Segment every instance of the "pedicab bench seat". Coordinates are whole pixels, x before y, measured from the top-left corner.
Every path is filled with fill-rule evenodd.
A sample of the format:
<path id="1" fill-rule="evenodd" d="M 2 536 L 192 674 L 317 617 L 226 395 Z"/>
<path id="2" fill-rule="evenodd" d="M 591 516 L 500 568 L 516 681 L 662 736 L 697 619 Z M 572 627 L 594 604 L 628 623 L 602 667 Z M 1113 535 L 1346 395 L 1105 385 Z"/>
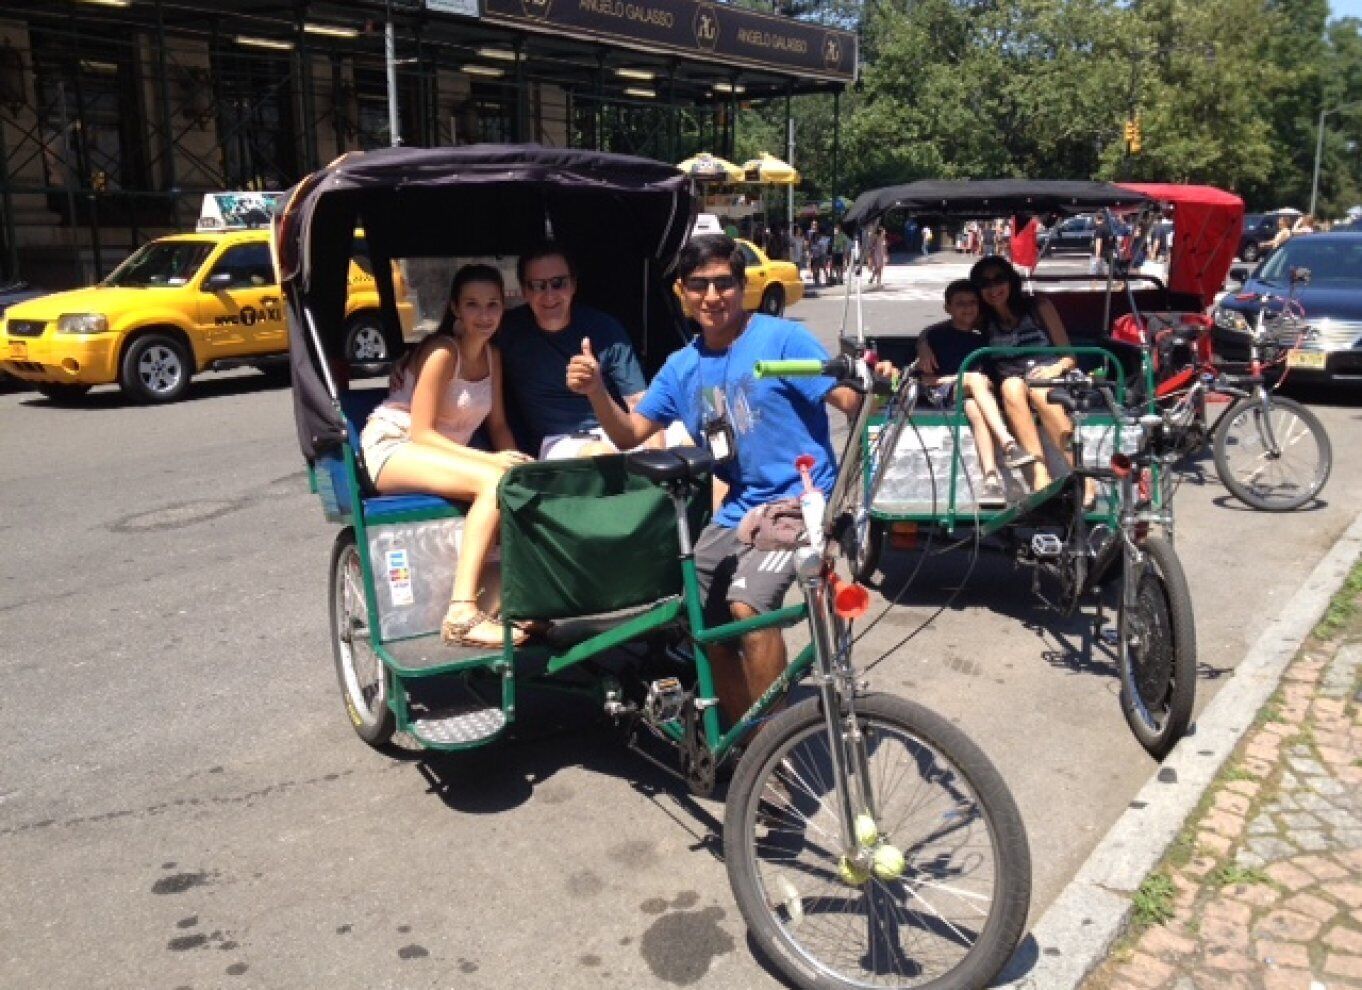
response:
<path id="1" fill-rule="evenodd" d="M 323 500 L 324 512 L 329 520 L 338 521 L 350 515 L 352 476 L 360 483 L 364 522 L 369 525 L 454 517 L 463 515 L 463 508 L 438 496 L 419 494 L 383 495 L 375 493 L 360 460 L 360 434 L 369 415 L 387 396 L 387 388 L 371 388 L 348 391 L 340 400 L 346 424 L 347 440 L 353 454 L 354 474 L 349 471 L 343 451 L 325 455 L 317 460 L 315 467 L 318 493 Z"/>

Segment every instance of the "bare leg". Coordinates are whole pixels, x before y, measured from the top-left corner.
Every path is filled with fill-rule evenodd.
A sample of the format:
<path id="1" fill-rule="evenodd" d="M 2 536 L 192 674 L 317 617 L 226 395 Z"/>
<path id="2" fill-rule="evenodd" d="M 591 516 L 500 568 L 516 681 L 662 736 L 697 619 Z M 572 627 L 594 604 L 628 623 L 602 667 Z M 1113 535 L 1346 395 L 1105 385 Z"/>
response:
<path id="1" fill-rule="evenodd" d="M 965 386 L 968 396 L 976 402 L 979 410 L 988 426 L 1001 445 L 1005 446 L 1014 441 L 1014 437 L 1006 425 L 992 388 L 992 383 L 986 375 L 976 372 L 970 372 L 965 375 Z"/>
<path id="2" fill-rule="evenodd" d="M 445 451 L 408 443 L 399 448 L 387 461 L 380 475 L 377 487 L 381 493 L 431 493 L 453 500 L 471 500 L 471 505 L 465 517 L 460 552 L 456 567 L 448 617 L 452 622 L 470 618 L 477 609 L 480 576 L 487 553 L 495 538 L 500 520 L 495 493 L 503 470 L 471 459 L 466 460 Z M 501 627 L 486 621 L 471 629 L 468 638 L 491 645 L 502 643 Z"/>
<path id="3" fill-rule="evenodd" d="M 1075 425 L 1065 410 L 1048 402 L 1048 389 L 1031 389 L 1032 395 L 1031 399 L 1043 427 L 1054 443 L 1058 446 L 1071 469 L 1075 466 L 1071 446 Z M 1097 494 L 1097 486 L 1094 479 L 1088 478 L 1085 482 L 1085 502 L 1092 502 Z"/>
<path id="4" fill-rule="evenodd" d="M 996 474 L 997 468 L 993 438 L 985 421 L 985 417 L 978 404 L 972 397 L 964 402 L 964 410 L 970 424 L 979 460 L 980 467 L 985 477 Z"/>
<path id="5" fill-rule="evenodd" d="M 1048 402 L 1048 388 L 1029 388 L 1030 401 L 1046 433 L 1059 448 L 1068 463 L 1073 466 L 1071 446 L 1074 427 L 1071 419 L 1064 409 Z"/>
<path id="6" fill-rule="evenodd" d="M 781 630 L 772 628 L 749 633 L 742 637 L 741 656 L 729 645 L 715 645 L 708 649 L 712 659 L 716 691 L 719 697 L 720 708 L 729 726 L 735 724 L 778 677 L 786 665 L 786 650 Z M 740 602 L 729 603 L 734 620 L 751 618 L 758 614 L 752 607 Z"/>
<path id="7" fill-rule="evenodd" d="M 1023 449 L 1036 458 L 1032 471 L 1033 488 L 1039 489 L 1047 486 L 1051 481 L 1044 457 L 1044 450 L 1032 412 L 1029 385 L 1019 377 L 1008 377 L 1002 382 L 1001 391 L 1008 421 L 1011 425 L 1014 436 Z"/>

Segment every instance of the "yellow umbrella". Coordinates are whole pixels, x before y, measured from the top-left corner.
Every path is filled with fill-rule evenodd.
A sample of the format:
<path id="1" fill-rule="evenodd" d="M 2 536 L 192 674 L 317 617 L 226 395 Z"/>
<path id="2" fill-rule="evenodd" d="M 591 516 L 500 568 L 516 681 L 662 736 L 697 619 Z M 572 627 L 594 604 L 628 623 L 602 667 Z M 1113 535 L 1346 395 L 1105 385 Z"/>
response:
<path id="1" fill-rule="evenodd" d="M 696 179 L 727 182 L 743 181 L 743 169 L 720 157 L 703 151 L 678 164 L 677 168 Z"/>
<path id="2" fill-rule="evenodd" d="M 796 169 L 787 163 L 763 151 L 760 157 L 748 160 L 742 168 L 746 182 L 776 185 L 795 185 L 801 180 Z"/>

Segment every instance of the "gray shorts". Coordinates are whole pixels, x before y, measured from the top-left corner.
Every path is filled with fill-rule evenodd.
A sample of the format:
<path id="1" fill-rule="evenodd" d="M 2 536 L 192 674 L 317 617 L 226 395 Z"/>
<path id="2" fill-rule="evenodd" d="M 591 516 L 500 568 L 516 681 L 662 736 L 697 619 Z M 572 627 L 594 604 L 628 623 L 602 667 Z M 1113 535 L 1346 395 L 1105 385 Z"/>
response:
<path id="1" fill-rule="evenodd" d="M 704 606 L 705 624 L 711 626 L 734 621 L 729 603 L 742 602 L 762 614 L 781 608 L 786 593 L 796 577 L 793 550 L 762 551 L 740 541 L 736 529 L 710 523 L 701 533 L 694 546 L 694 554 Z"/>

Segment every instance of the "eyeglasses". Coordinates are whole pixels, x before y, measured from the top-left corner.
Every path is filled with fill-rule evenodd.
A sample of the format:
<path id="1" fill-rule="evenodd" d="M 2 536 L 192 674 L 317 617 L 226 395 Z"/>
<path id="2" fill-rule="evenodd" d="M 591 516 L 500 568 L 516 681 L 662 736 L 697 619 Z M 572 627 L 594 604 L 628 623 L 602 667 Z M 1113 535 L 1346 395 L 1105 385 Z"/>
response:
<path id="1" fill-rule="evenodd" d="M 1007 276 L 1003 274 L 999 274 L 994 276 L 980 278 L 976 283 L 981 288 L 990 288 L 1008 284 L 1012 280 Z"/>
<path id="2" fill-rule="evenodd" d="M 684 279 L 682 283 L 685 290 L 690 293 L 702 295 L 707 294 L 711 286 L 719 293 L 730 291 L 738 285 L 738 279 L 730 274 L 711 277 L 699 276 L 690 276 Z"/>
<path id="3" fill-rule="evenodd" d="M 525 289 L 529 292 L 538 294 L 549 290 L 560 291 L 566 288 L 571 281 L 572 275 L 560 275 L 541 279 L 528 279 L 525 283 Z"/>

